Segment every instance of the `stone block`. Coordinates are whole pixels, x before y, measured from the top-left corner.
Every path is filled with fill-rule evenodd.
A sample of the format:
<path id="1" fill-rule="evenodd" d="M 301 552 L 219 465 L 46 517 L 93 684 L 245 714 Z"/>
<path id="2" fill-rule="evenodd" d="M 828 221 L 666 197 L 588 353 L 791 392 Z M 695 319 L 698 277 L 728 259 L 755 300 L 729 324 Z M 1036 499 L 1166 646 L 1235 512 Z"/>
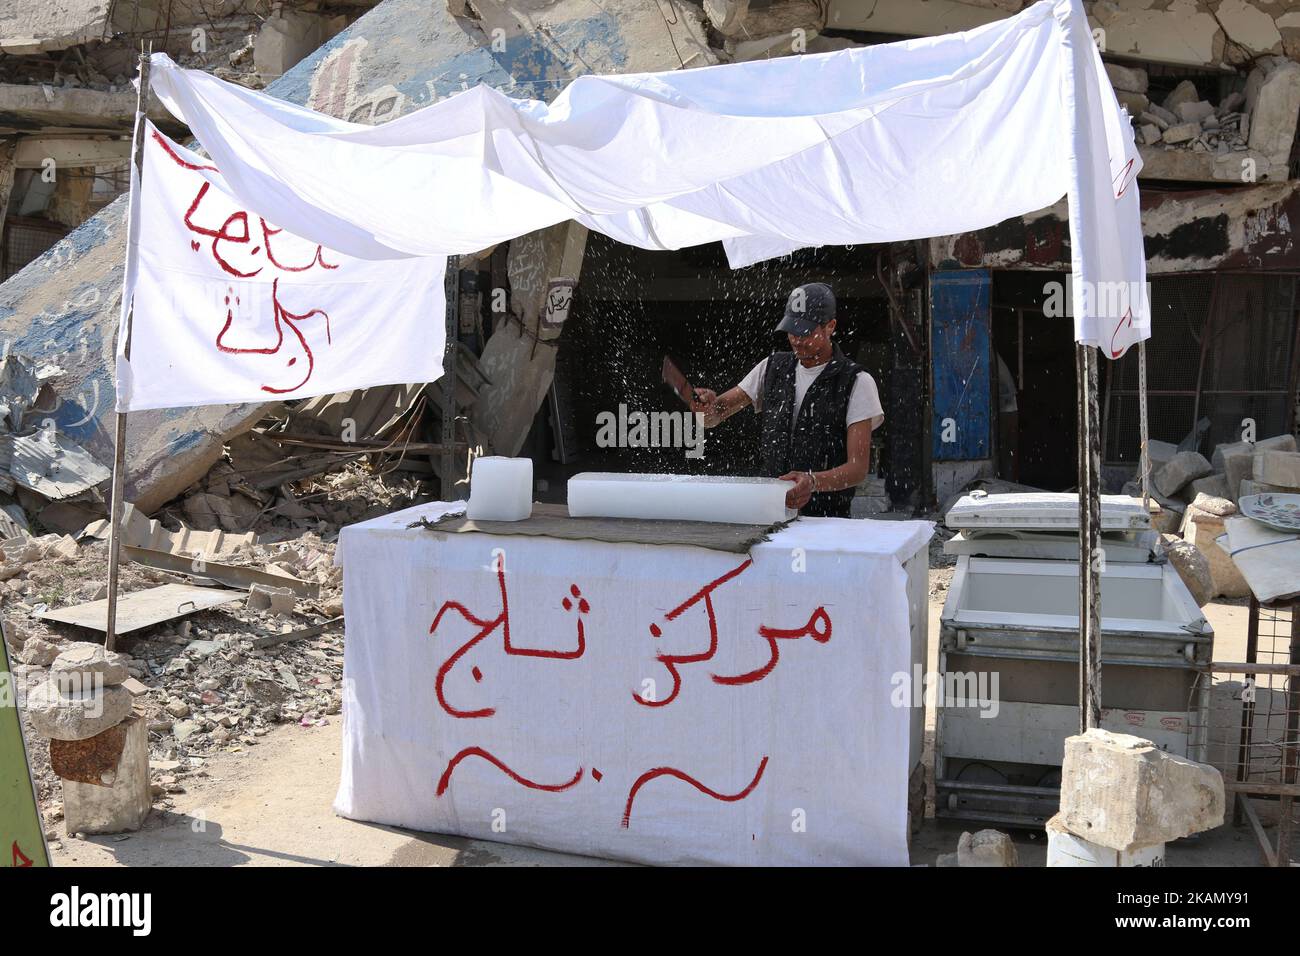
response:
<path id="1" fill-rule="evenodd" d="M 1258 451 L 1253 460 L 1253 480 L 1267 484 L 1288 487 L 1300 487 L 1300 452 L 1272 451 Z"/>
<path id="2" fill-rule="evenodd" d="M 110 783 L 105 785 L 63 780 L 63 807 L 67 833 L 107 834 L 140 830 L 151 808 L 151 795 L 148 758 L 148 735 L 146 721 L 142 716 L 130 716 L 123 722 L 126 730 L 125 743 Z"/>
<path id="3" fill-rule="evenodd" d="M 1147 446 L 1149 462 L 1153 472 L 1169 461 L 1178 454 L 1178 448 L 1175 444 L 1158 440 L 1148 440 Z"/>
<path id="4" fill-rule="evenodd" d="M 1253 448 L 1249 451 L 1236 451 L 1225 453 L 1224 458 L 1224 474 L 1228 485 L 1229 497 L 1236 502 L 1240 496 L 1240 485 L 1242 480 L 1253 478 L 1254 462 L 1253 464 L 1254 453 Z"/>
<path id="5" fill-rule="evenodd" d="M 1169 496 L 1175 495 L 1186 485 L 1193 480 L 1211 474 L 1213 470 L 1210 462 L 1197 452 L 1183 450 L 1154 472 L 1152 480 L 1155 487 L 1162 495 Z"/>
<path id="6" fill-rule="evenodd" d="M 1283 434 L 1260 440 L 1254 447 L 1256 452 L 1269 451 L 1295 452 L 1299 450 L 1295 436 L 1290 434 Z"/>
<path id="7" fill-rule="evenodd" d="M 1165 143 L 1172 144 L 1178 144 L 1194 140 L 1201 134 L 1201 128 L 1199 123 L 1182 122 L 1171 126 L 1163 131 L 1162 138 Z"/>
<path id="8" fill-rule="evenodd" d="M 1215 597 L 1216 591 L 1208 558 L 1190 541 L 1165 538 L 1165 553 L 1170 563 L 1175 569 L 1198 606 L 1203 606 Z"/>
<path id="9" fill-rule="evenodd" d="M 1216 498 L 1230 499 L 1229 491 L 1226 477 L 1222 474 L 1213 474 L 1193 480 L 1189 486 L 1196 495 L 1205 495 Z"/>
<path id="10" fill-rule="evenodd" d="M 1124 852 L 1165 843 L 1222 825 L 1225 802 L 1222 776 L 1215 768 L 1161 751 L 1149 740 L 1094 728 L 1084 734 L 1065 738 L 1059 822 L 1066 831 L 1099 845 Z"/>
<path id="11" fill-rule="evenodd" d="M 1149 77 L 1145 69 L 1112 63 L 1105 63 L 1105 69 L 1108 77 L 1114 89 L 1144 94 L 1148 92 Z"/>
<path id="12" fill-rule="evenodd" d="M 1235 453 L 1242 453 L 1253 454 L 1254 446 L 1252 442 L 1241 441 L 1229 443 L 1222 443 L 1216 446 L 1210 459 L 1215 472 L 1222 474 L 1225 469 L 1225 455 Z"/>
<path id="13" fill-rule="evenodd" d="M 1287 62 L 1268 73 L 1259 88 L 1251 115 L 1249 147 L 1262 153 L 1275 163 L 1285 163 L 1289 158 L 1297 127 L 1297 115 L 1300 110 L 1300 64 Z"/>
<path id="14" fill-rule="evenodd" d="M 1209 565 L 1212 582 L 1212 596 L 1243 597 L 1250 595 L 1249 586 L 1230 556 L 1215 542 L 1225 531 L 1224 518 L 1192 506 L 1184 517 L 1182 528 L 1184 540 L 1192 544 L 1205 558 Z"/>

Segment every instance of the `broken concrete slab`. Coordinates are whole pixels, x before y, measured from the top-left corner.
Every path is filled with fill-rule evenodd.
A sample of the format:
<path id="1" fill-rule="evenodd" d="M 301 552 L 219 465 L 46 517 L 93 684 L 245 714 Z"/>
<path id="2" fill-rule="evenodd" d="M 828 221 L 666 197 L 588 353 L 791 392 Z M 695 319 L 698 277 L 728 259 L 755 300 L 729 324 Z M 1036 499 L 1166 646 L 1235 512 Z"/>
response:
<path id="1" fill-rule="evenodd" d="M 252 610 L 267 610 L 278 615 L 289 615 L 293 613 L 296 607 L 296 597 L 293 591 L 286 587 L 280 587 L 257 583 L 252 585 L 249 591 L 246 606 Z"/>
<path id="2" fill-rule="evenodd" d="M 1173 496 L 1192 480 L 1203 477 L 1212 473 L 1212 465 L 1202 455 L 1193 451 L 1180 451 L 1154 473 L 1152 480 L 1156 488 L 1162 495 Z"/>
<path id="3" fill-rule="evenodd" d="M 1300 64 L 1287 61 L 1267 74 L 1259 88 L 1251 114 L 1249 147 L 1263 154 L 1273 163 L 1285 164 L 1289 158 L 1297 127 L 1297 116 L 1300 111 Z"/>
<path id="4" fill-rule="evenodd" d="M 1112 63 L 1105 63 L 1105 69 L 1108 77 L 1114 89 L 1143 94 L 1147 93 L 1149 80 L 1147 71 L 1141 68 Z"/>
<path id="5" fill-rule="evenodd" d="M 1165 843 L 1222 825 L 1225 802 L 1222 776 L 1217 769 L 1160 750 L 1149 740 L 1094 728 L 1084 734 L 1065 738 L 1062 772 L 1060 823 L 1069 831 L 1099 845 L 1123 851 Z"/>

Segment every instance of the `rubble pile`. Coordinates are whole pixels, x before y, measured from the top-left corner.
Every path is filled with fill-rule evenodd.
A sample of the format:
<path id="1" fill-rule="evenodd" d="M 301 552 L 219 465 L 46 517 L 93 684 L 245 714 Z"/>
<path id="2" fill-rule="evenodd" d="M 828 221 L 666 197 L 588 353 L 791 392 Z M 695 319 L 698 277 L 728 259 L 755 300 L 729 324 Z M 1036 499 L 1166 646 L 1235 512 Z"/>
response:
<path id="1" fill-rule="evenodd" d="M 1157 103 L 1144 69 L 1116 64 L 1105 65 L 1116 95 L 1134 123 L 1136 140 L 1143 149 L 1144 163 L 1155 161 L 1147 176 L 1194 179 L 1193 171 L 1160 153 L 1183 152 L 1205 154 L 1219 164 L 1205 171 L 1205 178 L 1247 181 L 1288 178 L 1291 145 L 1295 136 L 1300 98 L 1300 64 L 1278 55 L 1259 58 L 1238 89 L 1225 94 L 1214 104 L 1192 80 L 1183 80 Z M 1243 175 L 1242 160 L 1251 160 L 1255 167 L 1249 176 Z"/>
<path id="2" fill-rule="evenodd" d="M 1166 553 L 1179 572 L 1201 606 L 1216 597 L 1241 598 L 1250 595 L 1250 588 L 1226 551 L 1216 542 L 1225 532 L 1224 520 L 1238 513 L 1241 497 L 1269 493 L 1300 494 L 1300 455 L 1294 435 L 1284 434 L 1253 442 L 1244 441 L 1217 445 L 1210 459 L 1166 442 L 1148 441 L 1152 497 L 1160 509 L 1153 517 L 1153 526 L 1163 533 Z M 1124 494 L 1141 497 L 1141 483 L 1133 481 L 1124 486 Z"/>
<path id="3" fill-rule="evenodd" d="M 51 820 L 58 818 L 58 789 L 44 738 L 81 739 L 103 732 L 132 712 L 130 696 L 121 685 L 132 679 L 143 685 L 133 709 L 146 723 L 154 796 L 167 806 L 167 793 L 177 793 L 186 774 L 201 772 L 206 757 L 217 751 L 246 749 L 280 722 L 321 727 L 342 708 L 342 627 L 335 626 L 312 636 L 259 648 L 253 642 L 272 640 L 339 619 L 342 614 L 341 569 L 333 565 L 334 545 L 311 533 L 271 545 L 246 545 L 222 561 L 319 585 L 319 598 L 265 601 L 263 594 L 250 592 L 244 602 L 200 612 L 118 637 L 119 654 L 105 654 L 102 646 L 77 640 L 91 632 L 35 617 L 48 608 L 103 595 L 107 553 L 105 544 L 93 541 L 74 554 L 52 552 L 53 541 L 31 547 L 32 559 L 3 584 L 1 611 L 14 664 L 15 684 L 23 696 L 38 792 Z M 58 675 L 76 663 L 71 657 L 106 674 L 102 716 L 94 719 L 78 710 L 82 705 L 58 693 Z M 128 563 L 123 565 L 122 592 L 126 595 L 179 577 L 168 572 Z"/>

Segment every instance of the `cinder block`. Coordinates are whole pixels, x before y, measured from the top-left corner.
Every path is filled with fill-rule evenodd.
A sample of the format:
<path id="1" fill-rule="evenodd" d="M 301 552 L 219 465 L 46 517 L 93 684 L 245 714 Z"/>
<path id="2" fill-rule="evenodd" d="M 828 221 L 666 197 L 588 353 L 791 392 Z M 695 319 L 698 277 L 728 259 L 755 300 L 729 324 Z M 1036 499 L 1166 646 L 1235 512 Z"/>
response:
<path id="1" fill-rule="evenodd" d="M 133 715 L 121 723 L 126 729 L 125 743 L 111 782 L 105 785 L 63 780 L 64 813 L 67 833 L 110 834 L 140 829 L 151 808 L 151 797 L 148 764 L 148 742 L 147 723 L 145 717 Z"/>
<path id="2" fill-rule="evenodd" d="M 1126 852 L 1167 842 L 1222 825 L 1225 803 L 1223 781 L 1218 769 L 1161 751 L 1149 740 L 1094 728 L 1084 734 L 1065 738 L 1059 821 L 1066 830 L 1097 845 Z"/>

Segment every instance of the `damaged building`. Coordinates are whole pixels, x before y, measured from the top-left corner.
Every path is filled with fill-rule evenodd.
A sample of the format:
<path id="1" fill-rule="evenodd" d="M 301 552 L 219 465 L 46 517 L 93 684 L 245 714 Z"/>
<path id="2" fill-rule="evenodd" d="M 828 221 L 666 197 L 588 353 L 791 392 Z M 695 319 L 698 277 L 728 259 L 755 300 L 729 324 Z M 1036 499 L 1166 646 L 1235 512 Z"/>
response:
<path id="1" fill-rule="evenodd" d="M 694 384 L 726 389 L 779 343 L 769 330 L 791 286 L 828 280 L 841 300 L 838 339 L 879 384 L 887 419 L 873 442 L 872 474 L 859 490 L 854 513 L 932 509 L 975 480 L 995 478 L 1052 491 L 1073 487 L 1076 420 L 1068 287 L 1070 244 L 1064 198 L 1056 205 L 975 233 L 880 246 L 810 249 L 732 272 L 719 245 L 663 253 L 638 250 L 568 222 L 459 259 L 449 281 L 450 375 L 440 380 L 279 405 L 177 409 L 131 416 L 126 497 L 151 516 L 168 504 L 175 519 L 241 533 L 261 515 L 308 522 L 315 512 L 294 502 L 292 481 L 359 460 L 391 467 L 438 497 L 464 496 L 467 464 L 475 453 L 533 457 L 540 500 L 561 496 L 565 478 L 579 470 L 751 472 L 757 424 L 745 415 L 710 433 L 702 458 L 653 447 L 603 447 L 596 422 L 602 410 L 676 408 L 659 370 L 670 355 Z M 577 75 L 674 69 L 839 49 L 971 28 L 1018 12 L 1020 0 L 727 0 L 589 3 L 585 0 L 390 0 L 365 13 L 366 3 L 195 3 L 22 5 L 0 22 L 0 184 L 8 184 L 5 262 L 19 270 L 0 288 L 0 335 L 31 368 L 49 367 L 54 406 L 47 415 L 61 437 L 101 464 L 111 461 L 112 349 L 123 258 L 121 178 L 134 95 L 126 78 L 142 39 L 183 62 L 355 123 L 382 123 L 482 82 L 515 96 L 550 100 Z M 1150 436 L 1177 447 L 1189 439 L 1205 452 L 1241 438 L 1244 421 L 1261 440 L 1296 428 L 1297 353 L 1294 142 L 1300 101 L 1300 14 L 1264 0 L 1099 0 L 1084 3 L 1118 97 L 1129 113 L 1145 164 L 1140 181 L 1156 332 L 1148 347 Z M 1102 367 L 1103 431 L 1107 489 L 1117 491 L 1134 476 L 1139 451 L 1137 351 Z M 103 513 L 103 483 L 72 502 Z M 56 181 L 43 182 L 41 163 L 55 157 Z"/>

